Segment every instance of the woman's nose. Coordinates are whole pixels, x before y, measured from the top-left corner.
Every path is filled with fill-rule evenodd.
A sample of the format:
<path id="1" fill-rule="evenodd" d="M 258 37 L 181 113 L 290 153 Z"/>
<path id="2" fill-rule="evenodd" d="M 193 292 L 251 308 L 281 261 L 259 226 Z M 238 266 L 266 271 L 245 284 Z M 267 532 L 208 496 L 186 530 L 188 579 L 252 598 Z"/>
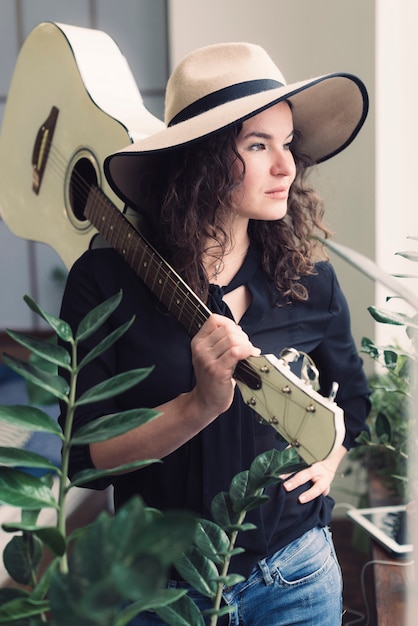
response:
<path id="1" fill-rule="evenodd" d="M 281 150 L 274 153 L 272 160 L 271 170 L 273 175 L 281 175 L 286 176 L 293 175 L 295 171 L 295 166 L 293 156 L 291 152 L 287 150 L 282 152 Z"/>

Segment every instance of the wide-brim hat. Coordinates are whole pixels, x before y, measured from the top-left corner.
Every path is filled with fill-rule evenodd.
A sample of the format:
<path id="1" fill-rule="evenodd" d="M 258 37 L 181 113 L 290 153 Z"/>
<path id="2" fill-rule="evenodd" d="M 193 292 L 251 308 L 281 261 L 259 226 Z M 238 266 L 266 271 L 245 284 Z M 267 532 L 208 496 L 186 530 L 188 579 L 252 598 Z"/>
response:
<path id="1" fill-rule="evenodd" d="M 363 124 L 368 113 L 368 99 L 366 87 L 358 77 L 347 73 L 332 73 L 287 85 L 281 72 L 264 49 L 258 45 L 246 43 L 228 43 L 208 46 L 195 50 L 184 58 L 174 70 L 167 83 L 165 103 L 165 129 L 137 141 L 107 157 L 104 164 L 104 171 L 111 187 L 124 202 L 136 208 L 141 206 L 141 178 L 157 155 L 211 135 L 236 123 L 241 122 L 285 99 L 291 102 L 295 129 L 301 134 L 300 150 L 310 158 L 313 163 L 320 163 L 341 152 L 353 141 Z"/>

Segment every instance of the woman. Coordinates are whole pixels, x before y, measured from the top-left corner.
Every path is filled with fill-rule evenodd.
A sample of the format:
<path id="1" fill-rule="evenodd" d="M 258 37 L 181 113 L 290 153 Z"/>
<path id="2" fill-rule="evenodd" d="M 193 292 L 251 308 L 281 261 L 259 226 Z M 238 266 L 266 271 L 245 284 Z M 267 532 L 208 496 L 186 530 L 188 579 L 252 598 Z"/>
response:
<path id="1" fill-rule="evenodd" d="M 122 288 L 124 301 L 95 342 L 135 314 L 137 319 L 121 342 L 83 370 L 77 393 L 120 371 L 152 365 L 156 366 L 145 383 L 117 398 L 76 413 L 75 429 L 98 416 L 137 406 L 157 407 L 161 417 L 121 437 L 73 450 L 71 473 L 90 467 L 108 468 L 142 458 L 162 458 L 163 462 L 114 479 L 115 507 L 139 493 L 148 505 L 162 509 L 183 508 L 210 519 L 210 502 L 217 493 L 228 488 L 232 476 L 247 468 L 260 452 L 280 447 L 273 429 L 260 425 L 236 388 L 233 374 L 238 361 L 262 353 L 278 354 L 285 346 L 309 353 L 319 370 L 321 393 L 328 395 L 334 380 L 340 385 L 336 401 L 345 411 L 346 435 L 342 446 L 323 462 L 316 463 L 269 490 L 270 502 L 248 516 L 258 529 L 239 537 L 245 552 L 235 557 L 231 571 L 243 574 L 248 581 L 225 590 L 223 599 L 234 607 L 230 624 L 284 626 L 294 624 L 334 626 L 342 621 L 341 576 L 328 529 L 333 503 L 327 493 L 340 461 L 364 426 L 368 410 L 368 387 L 351 335 L 348 308 L 330 263 L 320 257 L 312 235 L 318 231 L 327 237 L 321 200 L 305 183 L 307 168 L 336 154 L 352 142 L 367 115 L 367 95 L 363 83 L 351 75 L 329 75 L 287 86 L 280 72 L 263 48 L 251 44 L 237 43 L 205 47 L 189 54 L 173 72 L 166 90 L 166 129 L 110 156 L 105 163 L 106 176 L 114 189 L 138 214 L 148 239 L 214 312 L 191 340 L 186 330 L 168 313 L 112 248 L 89 251 L 74 265 L 68 279 L 60 315 L 74 326 L 93 307 Z M 141 614 L 133 624 L 160 624 L 155 615 Z"/>

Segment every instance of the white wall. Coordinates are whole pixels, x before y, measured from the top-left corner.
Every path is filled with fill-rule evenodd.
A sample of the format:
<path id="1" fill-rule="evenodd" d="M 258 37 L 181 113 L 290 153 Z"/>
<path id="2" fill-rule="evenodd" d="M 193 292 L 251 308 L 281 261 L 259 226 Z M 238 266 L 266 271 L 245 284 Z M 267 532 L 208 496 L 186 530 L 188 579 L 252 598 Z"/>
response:
<path id="1" fill-rule="evenodd" d="M 418 126 L 418 118 L 416 112 L 416 96 L 415 75 L 417 68 L 418 46 L 416 35 L 416 26 L 418 18 L 418 4 L 413 0 L 403 0 L 401 11 L 400 5 L 389 0 L 378 0 L 377 5 L 376 21 L 378 34 L 376 52 L 376 95 L 378 103 L 376 119 L 376 181 L 377 203 L 376 230 L 376 256 L 378 264 L 389 273 L 418 275 L 418 265 L 396 254 L 400 251 L 411 251 L 418 254 L 418 242 L 407 238 L 413 236 L 418 237 L 418 206 L 416 190 L 416 177 Z M 377 336 L 382 343 L 397 341 L 408 348 L 404 330 L 380 325 L 377 330 Z M 412 310 L 397 299 L 387 303 L 386 298 L 391 294 L 387 288 L 379 287 L 377 291 L 377 304 L 388 309 L 413 314 Z M 402 284 L 417 294 L 418 280 L 402 279 Z"/>
<path id="2" fill-rule="evenodd" d="M 389 272 L 418 275 L 418 265 L 394 255 L 399 251 L 418 251 L 418 241 L 407 240 L 409 236 L 418 236 L 418 214 L 416 184 L 417 171 L 418 119 L 416 112 L 416 79 L 418 48 L 416 26 L 418 22 L 418 5 L 415 0 L 403 0 L 396 4 L 389 0 L 378 0 L 376 16 L 377 36 L 376 70 L 377 112 L 376 120 L 377 210 L 376 230 L 378 263 Z M 418 599 L 416 592 L 416 582 L 418 578 L 418 565 L 415 557 L 415 564 L 410 566 L 406 579 L 409 584 L 407 625 L 413 626 L 417 623 Z M 399 299 L 386 304 L 387 289 L 379 288 L 377 292 L 377 303 L 381 306 L 411 314 L 412 310 L 403 306 Z M 406 347 L 404 330 L 395 334 L 391 327 L 378 330 L 378 338 L 385 342 L 393 337 Z M 417 490 L 417 459 L 411 455 L 410 474 L 412 486 Z M 411 528 L 415 550 L 418 546 L 418 526 L 413 517 Z M 404 284 L 417 293 L 418 280 L 401 279 Z M 416 408 L 418 399 L 416 386 L 412 404 L 417 429 Z M 418 430 L 415 434 L 415 442 L 410 450 L 415 454 Z"/>

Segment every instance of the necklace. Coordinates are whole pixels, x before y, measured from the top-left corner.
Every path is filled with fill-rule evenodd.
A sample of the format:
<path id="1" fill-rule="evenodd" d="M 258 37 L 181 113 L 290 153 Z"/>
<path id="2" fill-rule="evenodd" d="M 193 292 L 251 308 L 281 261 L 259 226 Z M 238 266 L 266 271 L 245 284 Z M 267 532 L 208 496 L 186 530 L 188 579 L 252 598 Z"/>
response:
<path id="1" fill-rule="evenodd" d="M 248 252 L 248 247 L 245 251 L 240 254 L 226 261 L 224 261 L 222 257 L 215 265 L 214 271 L 213 274 L 208 278 L 212 279 L 217 280 L 219 276 L 223 271 L 226 266 L 229 265 L 245 256 Z"/>

